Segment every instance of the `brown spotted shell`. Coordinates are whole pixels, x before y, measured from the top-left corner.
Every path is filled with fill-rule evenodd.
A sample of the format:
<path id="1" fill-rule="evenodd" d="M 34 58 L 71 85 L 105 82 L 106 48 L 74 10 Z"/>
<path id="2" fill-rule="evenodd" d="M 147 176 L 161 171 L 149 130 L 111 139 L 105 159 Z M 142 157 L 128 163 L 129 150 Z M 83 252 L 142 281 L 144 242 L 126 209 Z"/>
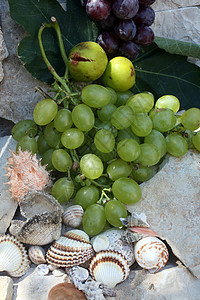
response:
<path id="1" fill-rule="evenodd" d="M 60 299 L 67 300 L 87 300 L 87 299 L 83 292 L 77 289 L 74 284 L 65 282 L 64 283 L 60 283 L 52 287 L 48 294 L 48 300 L 62 300 Z"/>
<path id="2" fill-rule="evenodd" d="M 31 246 L 28 250 L 28 255 L 30 259 L 33 263 L 37 265 L 46 263 L 45 252 L 45 251 L 42 247 L 38 246 Z"/>
<path id="3" fill-rule="evenodd" d="M 73 205 L 69 207 L 63 212 L 63 222 L 64 224 L 69 226 L 75 228 L 79 227 L 81 225 L 82 219 L 84 212 L 82 206 L 78 205 Z"/>

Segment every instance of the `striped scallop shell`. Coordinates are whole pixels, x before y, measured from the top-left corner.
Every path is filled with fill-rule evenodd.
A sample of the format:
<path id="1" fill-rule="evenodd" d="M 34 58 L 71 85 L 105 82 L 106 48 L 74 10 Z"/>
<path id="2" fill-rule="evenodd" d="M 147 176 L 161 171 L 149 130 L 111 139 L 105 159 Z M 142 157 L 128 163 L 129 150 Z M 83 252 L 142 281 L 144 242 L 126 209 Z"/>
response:
<path id="1" fill-rule="evenodd" d="M 8 235 L 2 235 L 4 236 L 0 236 L 0 271 L 4 271 L 8 272 L 9 275 L 15 277 L 20 277 L 25 274 L 29 267 L 30 263 L 26 250 L 23 245 L 23 244 L 18 241 L 15 237 Z"/>
<path id="2" fill-rule="evenodd" d="M 84 231 L 75 229 L 70 231 L 69 231 L 62 236 L 56 241 L 51 245 L 47 252 L 46 257 L 47 262 L 58 267 L 71 267 L 77 265 L 79 265 L 85 262 L 90 259 L 93 255 L 93 248 L 91 244 L 90 245 L 89 237 Z"/>
<path id="3" fill-rule="evenodd" d="M 44 264 L 46 261 L 45 255 L 45 251 L 42 247 L 38 246 L 31 246 L 28 250 L 28 254 L 30 259 L 33 263 L 37 265 L 42 264 Z"/>
<path id="4" fill-rule="evenodd" d="M 82 206 L 78 205 L 72 205 L 65 210 L 63 214 L 63 222 L 64 224 L 74 228 L 79 227 L 81 225 L 82 219 L 84 212 Z"/>
<path id="5" fill-rule="evenodd" d="M 108 251 L 101 251 L 96 254 L 92 259 L 90 263 L 89 270 L 91 275 L 96 281 L 100 282 L 105 285 L 106 285 L 110 288 L 114 288 L 118 283 L 122 282 L 128 277 L 130 270 L 126 259 L 121 254 L 116 251 L 106 250 Z"/>
<path id="6" fill-rule="evenodd" d="M 158 271 L 162 268 L 164 267 L 168 260 L 168 256 L 169 256 L 167 248 L 163 242 L 159 239 L 155 237 L 145 237 L 137 242 L 135 245 L 134 251 L 135 255 L 135 258 L 137 262 L 142 268 L 147 269 L 155 269 L 154 273 Z"/>

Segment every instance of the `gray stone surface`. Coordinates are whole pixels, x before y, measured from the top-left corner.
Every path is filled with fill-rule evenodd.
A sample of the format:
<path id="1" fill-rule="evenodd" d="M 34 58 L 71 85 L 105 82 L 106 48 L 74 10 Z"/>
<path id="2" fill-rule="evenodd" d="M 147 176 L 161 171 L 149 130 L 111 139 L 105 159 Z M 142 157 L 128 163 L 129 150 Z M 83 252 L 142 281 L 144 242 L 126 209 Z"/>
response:
<path id="1" fill-rule="evenodd" d="M 185 7 L 194 7 L 200 5 L 200 0 L 169 0 L 165 1 L 161 0 L 156 0 L 152 6 L 155 10 L 155 11 L 159 11 L 175 9 Z"/>
<path id="2" fill-rule="evenodd" d="M 0 83 L 3 79 L 4 75 L 2 63 L 4 59 L 8 57 L 8 51 L 5 44 L 3 37 L 3 34 L 1 30 L 1 26 L 0 29 Z"/>
<path id="3" fill-rule="evenodd" d="M 16 146 L 16 142 L 13 140 L 11 136 L 0 137 L 0 188 L 1 186 L 0 195 L 0 234 L 4 234 L 10 225 L 10 223 L 16 211 L 18 205 L 17 201 L 11 198 L 11 195 L 9 191 L 9 186 L 5 184 L 8 180 L 8 178 L 4 175 L 8 172 L 3 168 L 6 167 L 7 159 L 10 155 L 9 149 L 11 150 L 15 150 Z"/>
<path id="4" fill-rule="evenodd" d="M 134 205 L 129 206 L 129 211 L 134 211 L 138 213 L 144 212 L 147 217 L 147 221 L 153 230 L 159 234 L 171 247 L 173 252 L 196 277 L 200 278 L 200 242 L 199 238 L 200 234 L 200 152 L 190 150 L 183 157 L 179 158 L 168 156 L 168 160 L 160 171 L 151 179 L 145 183 L 141 184 L 142 194 L 142 199 Z"/>
<path id="5" fill-rule="evenodd" d="M 0 300 L 12 300 L 13 294 L 13 281 L 10 277 L 6 276 L 0 276 Z"/>

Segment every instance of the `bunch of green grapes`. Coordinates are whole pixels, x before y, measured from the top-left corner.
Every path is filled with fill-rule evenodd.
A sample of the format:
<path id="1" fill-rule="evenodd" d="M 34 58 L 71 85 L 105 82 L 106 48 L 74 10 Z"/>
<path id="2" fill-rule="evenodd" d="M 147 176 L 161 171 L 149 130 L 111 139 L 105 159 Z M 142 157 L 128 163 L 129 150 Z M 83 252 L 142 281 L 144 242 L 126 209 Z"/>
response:
<path id="1" fill-rule="evenodd" d="M 192 108 L 179 115 L 180 104 L 178 99 L 171 95 L 165 95 L 155 101 L 154 96 L 149 92 L 134 94 L 129 90 L 124 92 L 118 92 L 111 88 L 93 82 L 82 89 L 80 96 L 76 102 L 70 102 L 66 105 L 60 105 L 53 99 L 44 99 L 37 104 L 33 113 L 33 120 L 22 120 L 12 128 L 12 136 L 17 142 L 17 149 L 27 150 L 40 156 L 43 165 L 47 165 L 47 169 L 54 173 L 55 180 L 51 192 L 54 197 L 62 204 L 73 198 L 75 203 L 81 205 L 85 211 L 82 222 L 83 229 L 91 236 L 95 235 L 102 231 L 107 224 L 116 227 L 122 227 L 121 219 L 127 216 L 126 205 L 136 204 L 142 197 L 140 183 L 149 180 L 154 174 L 154 167 L 158 165 L 167 153 L 177 157 L 183 156 L 189 148 L 195 148 L 200 152 L 200 131 L 196 131 L 200 125 L 200 108 Z"/>

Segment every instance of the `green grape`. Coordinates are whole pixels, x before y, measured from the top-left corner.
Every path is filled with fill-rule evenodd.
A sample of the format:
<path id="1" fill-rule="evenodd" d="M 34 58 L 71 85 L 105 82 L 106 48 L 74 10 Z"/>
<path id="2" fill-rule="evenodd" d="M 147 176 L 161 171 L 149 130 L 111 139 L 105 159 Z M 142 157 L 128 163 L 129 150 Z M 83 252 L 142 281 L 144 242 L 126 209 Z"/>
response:
<path id="1" fill-rule="evenodd" d="M 188 151 L 188 146 L 187 142 L 182 136 L 178 135 L 171 134 L 166 137 L 167 151 L 172 155 L 176 157 L 180 157 L 187 153 L 187 149 Z"/>
<path id="2" fill-rule="evenodd" d="M 40 134 L 37 140 L 38 150 L 39 154 L 41 154 L 41 155 L 47 151 L 49 148 L 50 150 L 50 147 L 47 143 L 45 139 L 43 134 Z"/>
<path id="3" fill-rule="evenodd" d="M 71 168 L 72 164 L 72 160 L 70 155 L 68 154 L 66 150 L 62 149 L 58 149 L 54 151 L 52 155 L 52 163 L 55 169 L 61 172 L 67 172 L 68 169 Z"/>
<path id="4" fill-rule="evenodd" d="M 127 178 L 121 177 L 114 182 L 112 186 L 113 195 L 121 202 L 125 204 L 133 204 L 137 202 L 141 199 L 142 193 L 140 188 L 137 182 L 130 178 Z"/>
<path id="5" fill-rule="evenodd" d="M 46 169 L 49 171 L 54 171 L 55 169 L 52 163 L 52 155 L 55 149 L 48 149 L 47 151 L 42 154 L 42 158 L 41 163 L 42 165 L 46 165 Z"/>
<path id="6" fill-rule="evenodd" d="M 198 131 L 197 134 L 194 135 L 192 139 L 193 144 L 196 149 L 200 152 L 200 131 Z"/>
<path id="7" fill-rule="evenodd" d="M 192 132 L 200 127 L 200 109 L 196 108 L 191 108 L 186 111 L 185 111 L 181 117 L 181 122 L 185 129 L 190 129 Z"/>
<path id="8" fill-rule="evenodd" d="M 96 119 L 95 122 L 95 126 L 100 129 L 103 129 L 108 130 L 112 132 L 115 138 L 117 136 L 118 130 L 114 127 L 113 126 L 110 121 L 106 121 L 102 122 L 98 119 Z M 96 130 L 95 133 L 96 135 Z"/>
<path id="9" fill-rule="evenodd" d="M 99 192 L 98 188 L 93 185 L 89 185 L 91 186 L 85 186 L 79 189 L 76 194 L 75 197 L 75 204 L 77 205 L 81 205 L 84 210 L 91 205 L 97 202 L 99 198 Z"/>
<path id="10" fill-rule="evenodd" d="M 16 150 L 17 152 L 20 147 L 22 151 L 23 151 L 27 150 L 28 152 L 37 153 L 38 153 L 38 149 L 37 142 L 34 137 L 24 136 L 18 141 L 16 148 Z"/>
<path id="11" fill-rule="evenodd" d="M 115 155 L 114 151 L 108 153 L 104 153 L 100 151 L 96 148 L 95 144 L 92 144 L 91 149 L 93 154 L 94 154 L 100 158 L 103 162 L 107 162 L 111 160 L 115 157 Z M 90 152 L 91 154 L 91 151 Z"/>
<path id="12" fill-rule="evenodd" d="M 23 120 L 14 125 L 11 131 L 12 136 L 14 140 L 19 141 L 22 137 L 27 135 L 31 137 L 35 137 L 38 131 L 37 126 L 34 121 L 27 119 L 28 120 Z"/>
<path id="13" fill-rule="evenodd" d="M 185 130 L 182 134 L 182 135 L 185 139 L 186 140 L 188 145 L 188 149 L 192 149 L 194 148 L 193 139 L 192 141 L 194 134 L 195 133 L 190 130 L 189 129 Z"/>
<path id="14" fill-rule="evenodd" d="M 117 138 L 116 137 L 117 142 L 119 142 L 123 139 L 127 138 L 131 138 L 135 140 L 140 144 L 140 138 L 136 135 L 135 135 L 131 129 L 131 127 L 124 129 L 118 131 Z"/>
<path id="15" fill-rule="evenodd" d="M 122 226 L 122 222 L 121 222 L 120 218 L 126 218 L 127 216 L 127 211 L 123 203 L 117 200 L 112 200 L 108 202 L 107 202 L 105 206 L 105 213 L 107 221 L 113 226 L 116 227 L 120 227 Z"/>
<path id="16" fill-rule="evenodd" d="M 118 91 L 116 92 L 117 96 L 117 100 L 115 104 L 118 107 L 122 105 L 125 105 L 128 99 L 132 96 L 133 96 L 133 92 L 129 90 L 125 91 Z"/>
<path id="17" fill-rule="evenodd" d="M 107 88 L 97 84 L 92 84 L 85 86 L 82 90 L 82 96 L 81 94 L 82 102 L 91 107 L 96 108 L 100 108 L 106 105 L 110 102 L 111 98 L 111 95 Z"/>
<path id="18" fill-rule="evenodd" d="M 105 211 L 104 207 L 98 204 L 91 204 L 86 210 L 83 216 L 82 221 L 83 229 L 89 236 L 93 236 L 96 235 L 102 231 L 106 223 L 106 220 Z"/>
<path id="19" fill-rule="evenodd" d="M 97 111 L 98 118 L 103 122 L 104 121 L 109 121 L 111 118 L 112 113 L 116 110 L 117 107 L 114 104 L 110 103 L 106 105 L 105 106 L 98 110 Z"/>
<path id="20" fill-rule="evenodd" d="M 58 132 L 63 132 L 67 129 L 71 128 L 73 124 L 71 112 L 70 110 L 63 108 L 64 109 L 60 109 L 57 113 L 54 120 L 54 126 Z"/>
<path id="21" fill-rule="evenodd" d="M 135 113 L 147 113 L 153 108 L 154 104 L 154 96 L 151 94 L 144 92 L 142 93 L 140 93 L 136 94 L 129 98 L 126 104 L 127 105 L 131 107 Z"/>
<path id="22" fill-rule="evenodd" d="M 179 102 L 178 98 L 172 95 L 165 95 L 161 97 L 156 101 L 155 106 L 156 109 L 163 108 L 168 108 L 174 111 L 175 113 L 179 111 L 180 106 L 180 102 Z"/>
<path id="23" fill-rule="evenodd" d="M 102 186 L 110 186 L 112 182 L 107 176 L 102 176 L 95 180 L 95 182 L 96 182 Z"/>
<path id="24" fill-rule="evenodd" d="M 118 129 L 123 129 L 127 128 L 132 124 L 134 113 L 132 109 L 128 106 L 123 105 L 119 107 L 112 113 L 111 120 L 112 125 L 116 127 Z"/>
<path id="25" fill-rule="evenodd" d="M 45 128 L 44 131 L 44 137 L 48 145 L 52 148 L 60 148 L 62 147 L 61 140 L 61 133 L 56 130 L 54 126 L 54 122 L 49 123 Z"/>
<path id="26" fill-rule="evenodd" d="M 143 166 L 139 166 L 139 167 L 132 170 L 132 177 L 135 181 L 140 182 L 140 183 L 148 180 L 153 177 L 153 171 L 152 167 Z"/>
<path id="27" fill-rule="evenodd" d="M 106 171 L 110 179 L 114 181 L 122 177 L 128 177 L 131 173 L 132 169 L 130 165 L 128 163 L 121 159 L 116 159 L 118 160 L 115 160 L 109 164 Z"/>
<path id="28" fill-rule="evenodd" d="M 83 144 L 84 140 L 84 135 L 82 131 L 76 128 L 71 128 L 66 130 L 62 133 L 61 140 L 62 144 L 68 149 L 75 149 L 79 147 Z"/>
<path id="29" fill-rule="evenodd" d="M 84 131 L 88 131 L 92 129 L 94 125 L 95 119 L 92 109 L 88 106 L 84 104 L 80 104 L 76 106 L 75 106 L 72 111 L 72 120 L 76 127 L 81 130 Z"/>
<path id="30" fill-rule="evenodd" d="M 102 129 L 96 132 L 94 139 L 94 143 L 97 149 L 102 152 L 104 153 L 108 153 L 112 151 L 114 149 L 115 143 L 115 139 L 114 135 L 108 130 Z"/>
<path id="31" fill-rule="evenodd" d="M 140 137 L 144 137 L 150 133 L 152 129 L 153 125 L 153 124 L 150 118 L 147 113 L 135 113 L 132 120 L 131 129 L 135 135 L 139 136 Z"/>
<path id="32" fill-rule="evenodd" d="M 120 141 L 117 145 L 117 152 L 120 158 L 125 161 L 128 162 L 135 161 L 133 160 L 137 159 L 140 154 L 140 145 L 133 139 L 128 138 Z"/>
<path id="33" fill-rule="evenodd" d="M 152 119 L 153 124 L 153 128 L 161 132 L 166 132 L 172 129 L 176 124 L 177 119 L 174 113 L 171 109 L 165 108 L 161 109 L 158 109 L 153 111 L 149 114 L 151 119 Z"/>
<path id="34" fill-rule="evenodd" d="M 154 145 L 149 143 L 142 143 L 144 144 L 140 144 L 140 146 L 141 152 L 136 161 L 136 163 L 138 162 L 145 166 L 151 166 L 155 165 L 159 162 L 160 158 L 160 152 L 158 148 Z"/>
<path id="35" fill-rule="evenodd" d="M 41 126 L 49 124 L 55 117 L 57 113 L 58 109 L 58 107 L 55 101 L 51 99 L 44 99 L 37 103 L 37 104 L 34 109 L 33 114 L 33 116 L 35 123 Z"/>
<path id="36" fill-rule="evenodd" d="M 72 196 L 74 192 L 74 184 L 72 180 L 67 178 L 68 177 L 63 177 L 59 179 L 54 183 L 54 184 L 52 188 L 52 196 L 56 198 L 58 201 L 58 202 L 62 204 L 63 203 L 67 202 Z"/>
<path id="37" fill-rule="evenodd" d="M 160 157 L 163 157 L 166 153 L 167 150 L 165 138 L 162 133 L 154 129 L 153 129 L 149 135 L 145 136 L 144 141 L 146 143 L 154 144 L 158 149 L 160 153 Z"/>
<path id="38" fill-rule="evenodd" d="M 114 89 L 110 88 L 111 87 L 106 87 L 106 89 L 110 92 L 111 96 L 111 99 L 109 103 L 111 104 L 115 104 L 117 100 L 117 94 Z"/>
<path id="39" fill-rule="evenodd" d="M 98 157 L 94 154 L 87 154 L 83 156 L 82 157 L 80 161 L 80 167 L 82 174 L 86 177 L 90 179 L 96 179 L 102 175 L 103 171 L 103 164 L 100 158 Z"/>

